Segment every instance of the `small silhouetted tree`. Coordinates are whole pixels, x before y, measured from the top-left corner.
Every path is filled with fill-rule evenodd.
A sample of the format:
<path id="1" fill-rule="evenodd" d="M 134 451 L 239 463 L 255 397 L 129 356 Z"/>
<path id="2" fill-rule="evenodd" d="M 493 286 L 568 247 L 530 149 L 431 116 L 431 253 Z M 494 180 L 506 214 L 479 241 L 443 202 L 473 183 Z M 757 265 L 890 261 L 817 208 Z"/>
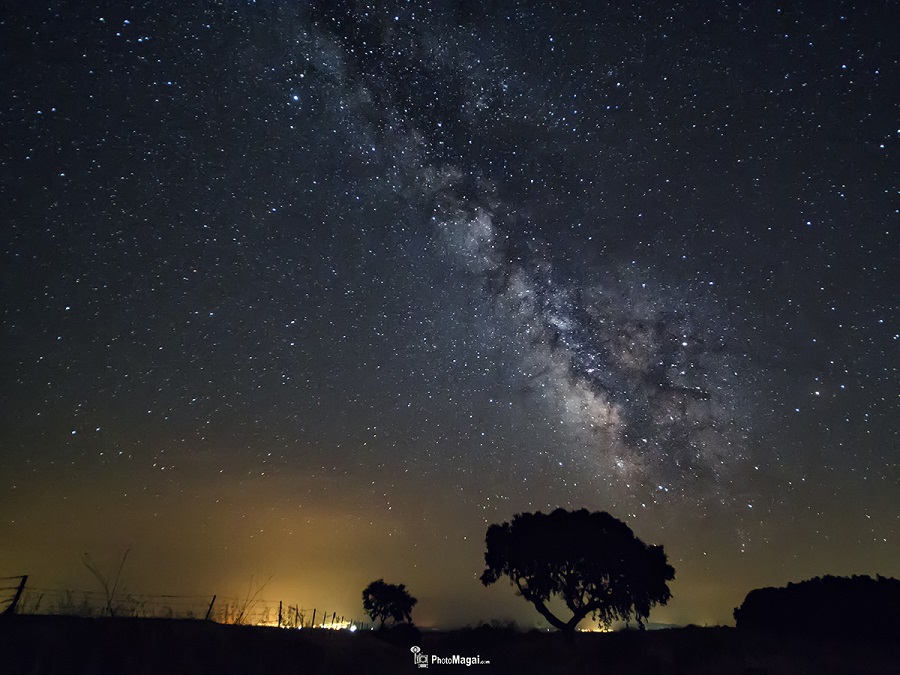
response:
<path id="1" fill-rule="evenodd" d="M 588 616 L 607 624 L 615 620 L 629 621 L 633 616 L 641 628 L 655 604 L 665 605 L 672 595 L 666 583 L 674 578 L 674 568 L 669 565 L 662 546 L 648 546 L 635 536 L 629 527 L 606 512 L 570 511 L 559 508 L 548 515 L 539 512 L 518 514 L 509 522 L 488 527 L 486 537 L 485 570 L 480 579 L 486 587 L 504 575 L 550 624 L 571 638 L 579 622 Z M 546 606 L 552 595 L 559 597 L 573 614 L 566 621 L 558 617 Z"/>
<path id="2" fill-rule="evenodd" d="M 417 601 L 406 589 L 404 584 L 397 585 L 386 583 L 382 578 L 371 583 L 362 591 L 363 607 L 366 612 L 373 621 L 380 621 L 380 628 L 384 628 L 386 620 L 390 619 L 393 623 L 411 622 L 411 612 Z"/>

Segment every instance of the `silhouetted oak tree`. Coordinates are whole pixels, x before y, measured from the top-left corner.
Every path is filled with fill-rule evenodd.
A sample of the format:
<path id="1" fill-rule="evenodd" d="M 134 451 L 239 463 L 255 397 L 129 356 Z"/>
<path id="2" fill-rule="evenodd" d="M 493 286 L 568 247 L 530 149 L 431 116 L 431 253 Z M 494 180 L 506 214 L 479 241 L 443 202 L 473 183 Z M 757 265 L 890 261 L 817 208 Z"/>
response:
<path id="1" fill-rule="evenodd" d="M 485 570 L 480 579 L 486 587 L 504 575 L 550 624 L 571 637 L 580 621 L 589 615 L 607 624 L 615 620 L 629 621 L 633 616 L 641 627 L 655 604 L 665 605 L 671 596 L 666 582 L 674 579 L 674 569 L 668 563 L 662 546 L 648 546 L 638 539 L 627 525 L 605 512 L 571 511 L 558 509 L 547 515 L 539 512 L 516 514 L 511 523 L 489 526 L 486 536 Z M 559 596 L 573 614 L 565 621 L 552 613 L 546 605 L 552 596 Z"/>
<path id="2" fill-rule="evenodd" d="M 386 583 L 382 578 L 370 583 L 362 593 L 364 609 L 373 621 L 380 621 L 380 628 L 384 628 L 385 620 L 390 619 L 395 623 L 406 621 L 411 623 L 411 612 L 418 599 L 410 595 L 403 584 L 398 585 Z"/>

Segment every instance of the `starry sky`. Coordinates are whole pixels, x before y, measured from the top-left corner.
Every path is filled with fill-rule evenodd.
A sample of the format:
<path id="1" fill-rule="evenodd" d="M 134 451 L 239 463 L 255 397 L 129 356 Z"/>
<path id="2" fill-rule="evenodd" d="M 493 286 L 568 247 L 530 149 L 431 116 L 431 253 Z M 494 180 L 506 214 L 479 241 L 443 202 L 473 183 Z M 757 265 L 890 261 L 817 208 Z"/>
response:
<path id="1" fill-rule="evenodd" d="M 250 579 L 270 579 L 265 596 L 361 617 L 360 591 L 373 578 L 406 584 L 419 601 L 413 619 L 427 627 L 509 618 L 533 626 L 538 615 L 505 584 L 481 588 L 485 529 L 519 512 L 580 507 L 610 511 L 647 542 L 663 544 L 676 571 L 672 601 L 650 617 L 660 623 L 727 623 L 749 589 L 830 573 L 900 575 L 900 466 L 898 462 L 898 260 L 900 58 L 894 34 L 900 15 L 896 2 L 648 2 L 613 3 L 222 0 L 94 3 L 14 0 L 0 18 L 2 258 L 2 409 L 0 421 L 0 575 L 29 574 L 40 587 L 91 588 L 82 553 L 109 570 L 131 548 L 123 581 L 132 592 L 241 594 Z"/>

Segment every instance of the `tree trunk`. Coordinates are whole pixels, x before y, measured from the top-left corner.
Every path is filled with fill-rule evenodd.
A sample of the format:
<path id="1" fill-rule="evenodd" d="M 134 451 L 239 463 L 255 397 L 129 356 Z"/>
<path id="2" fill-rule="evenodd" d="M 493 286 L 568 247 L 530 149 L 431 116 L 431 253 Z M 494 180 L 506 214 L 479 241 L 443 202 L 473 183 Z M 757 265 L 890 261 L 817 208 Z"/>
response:
<path id="1" fill-rule="evenodd" d="M 539 600 L 532 600 L 532 603 L 538 611 L 552 626 L 561 631 L 566 631 L 566 623 L 561 620 L 557 617 Z"/>
<path id="2" fill-rule="evenodd" d="M 566 625 L 564 632 L 569 643 L 573 643 L 577 627 L 581 620 L 585 618 L 589 612 L 585 610 L 573 612 L 573 616 Z"/>
<path id="3" fill-rule="evenodd" d="M 533 597 L 517 579 L 516 583 L 522 596 L 533 604 L 537 610 L 550 624 L 561 632 L 566 638 L 566 642 L 573 643 L 577 625 L 593 610 L 592 606 L 576 609 L 569 607 L 573 612 L 573 616 L 566 622 L 562 621 L 549 610 L 541 599 Z"/>
<path id="4" fill-rule="evenodd" d="M 573 611 L 573 616 L 566 623 L 554 615 L 541 600 L 532 599 L 531 601 L 541 615 L 554 627 L 565 635 L 568 642 L 573 642 L 577 626 L 590 612 L 586 610 Z"/>

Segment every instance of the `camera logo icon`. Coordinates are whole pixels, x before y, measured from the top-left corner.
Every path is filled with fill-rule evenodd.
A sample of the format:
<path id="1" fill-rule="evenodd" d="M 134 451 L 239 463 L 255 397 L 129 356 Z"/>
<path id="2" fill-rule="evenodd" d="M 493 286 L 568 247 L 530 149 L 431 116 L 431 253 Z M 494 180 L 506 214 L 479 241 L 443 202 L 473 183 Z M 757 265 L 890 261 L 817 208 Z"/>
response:
<path id="1" fill-rule="evenodd" d="M 414 646 L 409 649 L 413 653 L 414 659 L 414 664 L 419 668 L 428 668 L 428 658 L 427 654 L 421 653 L 421 648 L 418 646 Z"/>

